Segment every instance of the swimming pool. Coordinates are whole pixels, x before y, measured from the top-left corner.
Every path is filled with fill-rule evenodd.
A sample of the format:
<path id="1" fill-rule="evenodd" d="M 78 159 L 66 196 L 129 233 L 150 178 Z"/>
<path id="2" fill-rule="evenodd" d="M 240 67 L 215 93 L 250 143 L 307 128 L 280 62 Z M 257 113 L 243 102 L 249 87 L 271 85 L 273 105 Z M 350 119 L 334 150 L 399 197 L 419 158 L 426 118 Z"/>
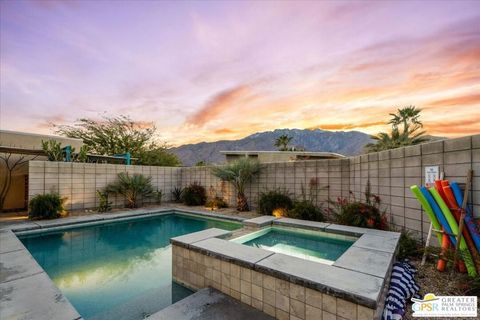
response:
<path id="1" fill-rule="evenodd" d="M 282 227 L 269 227 L 253 233 L 237 238 L 231 241 L 254 247 L 260 248 L 301 258 L 308 260 L 320 262 L 328 264 L 333 264 L 357 239 L 354 237 L 339 235 L 325 232 L 297 229 L 293 229 Z"/>
<path id="2" fill-rule="evenodd" d="M 56 285 L 85 319 L 141 319 L 191 294 L 190 290 L 172 281 L 172 264 L 170 238 L 214 227 L 227 230 L 232 230 L 242 227 L 240 223 L 222 220 L 203 218 L 182 214 L 174 213 L 137 218 L 130 220 L 86 227 L 71 228 L 53 232 L 20 236 L 19 238 Z"/>

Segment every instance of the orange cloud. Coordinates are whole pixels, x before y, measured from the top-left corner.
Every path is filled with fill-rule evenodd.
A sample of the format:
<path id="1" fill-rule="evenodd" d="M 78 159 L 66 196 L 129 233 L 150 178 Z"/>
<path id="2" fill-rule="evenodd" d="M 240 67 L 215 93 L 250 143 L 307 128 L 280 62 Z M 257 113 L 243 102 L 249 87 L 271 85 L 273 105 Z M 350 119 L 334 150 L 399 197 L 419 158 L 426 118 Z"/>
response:
<path id="1" fill-rule="evenodd" d="M 375 126 L 384 125 L 386 121 L 376 121 L 376 122 L 354 123 L 342 123 L 324 124 L 309 128 L 310 129 L 335 130 L 345 130 L 361 128 L 367 128 Z"/>
<path id="2" fill-rule="evenodd" d="M 237 103 L 245 99 L 249 96 L 251 91 L 249 87 L 250 86 L 242 85 L 221 92 L 212 97 L 203 107 L 194 114 L 187 119 L 187 123 L 196 125 L 200 126 L 219 116 L 219 114 L 228 109 L 232 107 Z"/>
<path id="3" fill-rule="evenodd" d="M 468 119 L 462 119 L 447 121 L 438 121 L 432 122 L 425 124 L 424 128 L 429 134 L 436 135 L 461 136 L 476 134 L 480 134 L 480 116 L 476 116 Z"/>
<path id="4" fill-rule="evenodd" d="M 438 100 L 430 102 L 427 104 L 428 106 L 437 107 L 453 106 L 460 105 L 466 105 L 479 104 L 480 106 L 480 94 L 473 94 L 461 96 L 445 99 Z"/>
<path id="5" fill-rule="evenodd" d="M 231 134 L 235 133 L 235 131 L 230 129 L 224 128 L 219 128 L 221 129 L 217 129 L 213 131 L 216 134 Z"/>

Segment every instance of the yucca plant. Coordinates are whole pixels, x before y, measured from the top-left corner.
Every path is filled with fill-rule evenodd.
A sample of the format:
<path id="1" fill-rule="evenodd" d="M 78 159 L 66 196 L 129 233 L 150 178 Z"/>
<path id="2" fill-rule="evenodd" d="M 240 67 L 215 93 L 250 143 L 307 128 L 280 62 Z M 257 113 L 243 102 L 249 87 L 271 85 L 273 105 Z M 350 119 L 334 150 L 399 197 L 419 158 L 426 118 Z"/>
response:
<path id="1" fill-rule="evenodd" d="M 114 182 L 106 186 L 105 192 L 109 194 L 119 194 L 125 197 L 127 204 L 127 208 L 134 208 L 138 207 L 138 203 L 139 199 L 145 199 L 154 196 L 155 192 L 153 187 L 151 183 L 151 177 L 147 177 L 141 174 L 134 174 L 130 176 L 128 173 L 122 173 L 124 172 L 118 174 L 117 181 Z"/>
<path id="2" fill-rule="evenodd" d="M 182 197 L 184 189 L 180 187 L 174 187 L 172 191 L 171 191 L 174 201 L 178 203 L 182 201 Z"/>
<path id="3" fill-rule="evenodd" d="M 213 167 L 212 169 L 212 173 L 219 178 L 224 181 L 230 182 L 234 187 L 237 193 L 237 211 L 248 211 L 249 209 L 248 203 L 247 199 L 245 195 L 245 187 L 247 183 L 251 181 L 254 176 L 260 171 L 260 166 L 258 161 L 249 159 L 248 158 L 245 158 L 229 163 L 223 166 Z"/>

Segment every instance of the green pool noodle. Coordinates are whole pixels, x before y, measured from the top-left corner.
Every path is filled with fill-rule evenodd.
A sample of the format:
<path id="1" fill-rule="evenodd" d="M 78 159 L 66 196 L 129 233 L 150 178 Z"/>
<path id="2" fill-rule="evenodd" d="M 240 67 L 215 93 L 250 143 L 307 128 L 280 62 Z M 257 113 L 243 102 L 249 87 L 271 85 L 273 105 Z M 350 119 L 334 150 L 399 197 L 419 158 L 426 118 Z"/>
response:
<path id="1" fill-rule="evenodd" d="M 448 222 L 454 234 L 458 236 L 459 229 L 458 225 L 454 217 L 438 192 L 433 186 L 429 190 L 432 195 L 439 206 L 441 210 Z M 478 276 L 470 253 L 464 238 L 461 235 L 460 239 L 460 243 L 459 247 L 462 252 L 463 259 L 468 272 L 469 276 L 473 277 Z"/>
<path id="2" fill-rule="evenodd" d="M 410 187 L 411 191 L 420 203 L 424 210 L 427 214 L 429 218 L 432 223 L 433 228 L 437 230 L 441 230 L 442 228 L 432 209 L 424 195 L 422 193 L 420 189 L 417 185 L 414 185 Z M 442 245 L 442 234 L 438 232 L 435 232 L 436 235 L 440 246 Z"/>

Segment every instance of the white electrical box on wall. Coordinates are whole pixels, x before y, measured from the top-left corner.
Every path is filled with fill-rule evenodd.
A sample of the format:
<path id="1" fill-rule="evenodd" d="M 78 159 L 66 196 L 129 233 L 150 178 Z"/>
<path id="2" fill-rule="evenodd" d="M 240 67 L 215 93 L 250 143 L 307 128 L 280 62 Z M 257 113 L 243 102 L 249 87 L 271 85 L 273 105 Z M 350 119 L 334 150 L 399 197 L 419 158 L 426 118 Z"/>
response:
<path id="1" fill-rule="evenodd" d="M 439 166 L 425 166 L 425 186 L 430 187 L 428 186 L 433 186 L 435 181 L 436 180 L 440 179 L 440 171 Z"/>

